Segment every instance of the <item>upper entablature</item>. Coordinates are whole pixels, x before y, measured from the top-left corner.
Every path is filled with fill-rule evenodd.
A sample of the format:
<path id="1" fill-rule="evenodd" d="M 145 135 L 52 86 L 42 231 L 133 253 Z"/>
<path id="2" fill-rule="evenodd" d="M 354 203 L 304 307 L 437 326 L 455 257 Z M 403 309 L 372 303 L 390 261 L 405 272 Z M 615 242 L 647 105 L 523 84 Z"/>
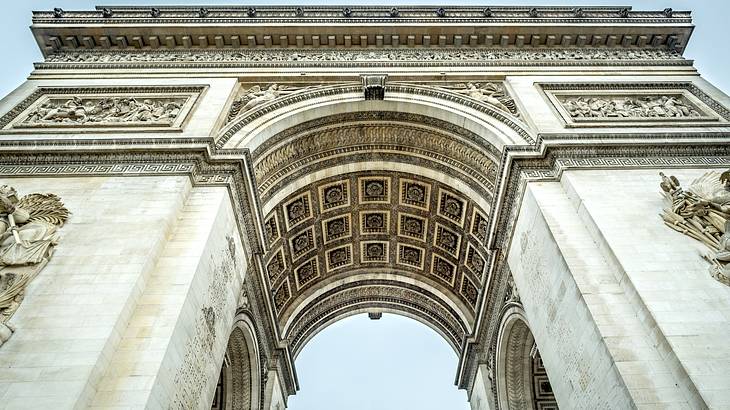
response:
<path id="1" fill-rule="evenodd" d="M 285 48 L 312 49 L 405 48 L 587 48 L 591 47 L 657 49 L 683 52 L 693 28 L 690 12 L 667 9 L 659 11 L 635 11 L 628 7 L 503 7 L 348 6 L 269 6 L 247 7 L 213 6 L 208 7 L 150 6 L 101 6 L 91 11 L 67 11 L 59 9 L 34 12 L 32 29 L 41 50 L 47 55 L 62 51 L 118 49 L 186 49 Z"/>

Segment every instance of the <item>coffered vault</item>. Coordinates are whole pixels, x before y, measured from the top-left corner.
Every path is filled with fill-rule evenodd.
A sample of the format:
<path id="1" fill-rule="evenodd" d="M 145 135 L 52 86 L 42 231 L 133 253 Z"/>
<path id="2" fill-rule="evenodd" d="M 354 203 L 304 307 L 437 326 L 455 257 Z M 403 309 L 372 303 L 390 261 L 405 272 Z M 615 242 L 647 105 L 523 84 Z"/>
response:
<path id="1" fill-rule="evenodd" d="M 730 166 L 728 97 L 700 78 L 683 54 L 693 28 L 689 11 L 638 11 L 623 7 L 438 7 L 394 6 L 149 7 L 103 6 L 91 11 L 34 11 L 31 29 L 44 56 L 26 82 L 0 103 L 0 174 L 21 192 L 54 191 L 71 213 L 53 257 L 34 280 L 0 281 L 0 300 L 13 300 L 12 310 L 0 307 L 0 361 L 25 376 L 38 371 L 24 350 L 34 346 L 33 358 L 52 356 L 72 333 L 97 339 L 79 342 L 90 364 L 75 381 L 43 379 L 51 387 L 39 395 L 35 380 L 0 381 L 2 402 L 42 406 L 46 397 L 58 407 L 96 406 L 282 409 L 298 388 L 294 358 L 316 333 L 337 320 L 356 313 L 394 312 L 418 320 L 436 330 L 460 356 L 455 384 L 468 391 L 473 409 L 629 407 L 679 402 L 686 407 L 713 407 L 724 400 L 692 369 L 716 369 L 672 337 L 682 330 L 657 314 L 668 307 L 645 282 L 655 271 L 631 272 L 636 260 L 620 254 L 627 242 L 633 255 L 647 248 L 634 240 L 655 227 L 650 219 L 636 221 L 652 200 L 640 176 L 645 168 L 675 168 L 686 179 L 699 169 Z M 696 295 L 713 295 L 695 306 L 724 306 L 725 286 L 697 272 L 690 282 Z M 653 248 L 668 265 L 694 272 L 695 256 L 673 241 L 671 250 Z M 66 292 L 111 280 L 104 306 L 92 305 L 98 294 L 68 298 Z M 617 245 L 609 234 L 615 226 L 642 226 Z M 139 242 L 146 246 L 129 254 L 122 268 L 110 262 Z M 581 186 L 586 171 L 603 185 L 598 189 Z M 687 198 L 682 190 L 665 181 L 668 197 Z M 92 336 L 76 329 L 78 322 L 99 324 Z M 632 212 L 612 216 L 608 225 L 600 215 L 632 206 Z M 691 198 L 677 215 L 689 215 L 700 201 Z M 47 319 L 42 312 L 76 312 Z M 95 228 L 94 247 L 88 245 L 90 224 Z M 719 247 L 720 231 L 713 232 L 711 246 Z M 73 357 L 55 358 L 64 370 Z M 714 334 L 702 343 L 727 339 Z M 124 268 L 122 276 L 102 276 Z M 660 358 L 646 365 L 643 356 Z M 55 368 L 41 374 L 65 374 Z M 83 196 L 98 196 L 100 205 Z"/>

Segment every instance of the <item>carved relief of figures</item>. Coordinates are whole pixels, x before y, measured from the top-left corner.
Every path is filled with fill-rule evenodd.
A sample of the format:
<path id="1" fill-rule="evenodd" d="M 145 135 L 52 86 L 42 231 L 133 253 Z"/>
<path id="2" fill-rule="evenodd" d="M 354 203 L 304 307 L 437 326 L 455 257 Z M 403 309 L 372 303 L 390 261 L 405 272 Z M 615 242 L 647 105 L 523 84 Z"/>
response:
<path id="1" fill-rule="evenodd" d="M 354 62 L 361 61 L 484 61 L 513 60 L 537 62 L 544 61 L 568 61 L 575 60 L 588 61 L 621 60 L 626 62 L 648 60 L 656 61 L 667 60 L 682 60 L 683 56 L 675 51 L 659 49 L 554 49 L 532 50 L 510 49 L 472 49 L 455 48 L 451 50 L 447 49 L 334 50 L 302 50 L 295 52 L 288 50 L 258 49 L 246 50 L 239 49 L 228 51 L 215 50 L 197 51 L 142 51 L 113 53 L 103 52 L 66 52 L 52 54 L 46 57 L 45 63 L 119 63 L 152 62 L 197 63 L 203 62 L 220 63 L 224 62 L 255 63 L 322 61 Z"/>
<path id="2" fill-rule="evenodd" d="M 36 107 L 20 124 L 33 126 L 64 125 L 80 125 L 89 123 L 100 124 L 133 123 L 145 123 L 170 125 L 177 118 L 186 100 L 185 98 L 157 98 L 153 97 L 142 99 L 131 97 L 116 97 L 112 98 L 94 97 L 84 98 L 75 96 L 70 98 L 51 98 Z"/>
<path id="3" fill-rule="evenodd" d="M 677 231 L 693 238 L 705 244 L 712 252 L 704 257 L 712 264 L 710 271 L 711 275 L 721 282 L 730 285 L 730 170 L 721 173 L 717 171 L 710 171 L 696 180 L 685 191 L 681 186 L 677 178 L 660 173 L 662 180 L 660 184 L 665 196 L 667 204 L 661 215 L 666 225 Z"/>
<path id="4" fill-rule="evenodd" d="M 483 83 L 468 82 L 467 84 L 462 83 L 449 86 L 441 86 L 441 88 L 445 88 L 451 91 L 463 94 L 479 101 L 493 106 L 506 112 L 519 116 L 518 110 L 514 100 L 509 95 L 502 84 L 493 82 Z"/>
<path id="5" fill-rule="evenodd" d="M 27 285 L 47 263 L 58 240 L 57 228 L 64 224 L 70 214 L 59 198 L 52 194 L 29 194 L 19 200 L 14 188 L 4 185 L 0 189 L 0 346 L 8 338 L 13 329 L 7 322 L 20 305 Z"/>
<path id="6" fill-rule="evenodd" d="M 237 116 L 265 103 L 290 94 L 301 91 L 310 87 L 290 86 L 285 86 L 274 83 L 263 88 L 259 85 L 255 85 L 243 91 L 237 99 L 233 102 L 227 118 L 227 123 Z"/>
<path id="7" fill-rule="evenodd" d="M 672 118 L 701 117 L 702 115 L 696 108 L 683 97 L 679 95 L 650 95 L 646 96 L 623 96 L 619 97 L 603 96 L 581 96 L 564 98 L 560 101 L 572 118 Z"/>

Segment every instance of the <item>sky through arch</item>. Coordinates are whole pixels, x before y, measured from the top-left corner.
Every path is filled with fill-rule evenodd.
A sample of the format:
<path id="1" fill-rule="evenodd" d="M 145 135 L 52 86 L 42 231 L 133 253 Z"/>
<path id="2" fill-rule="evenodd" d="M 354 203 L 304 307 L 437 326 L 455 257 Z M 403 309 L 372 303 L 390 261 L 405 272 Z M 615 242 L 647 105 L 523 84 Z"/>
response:
<path id="1" fill-rule="evenodd" d="M 452 348 L 438 333 L 418 321 L 398 315 L 384 313 L 381 320 L 370 320 L 365 313 L 343 319 L 325 328 L 304 346 L 295 363 L 301 390 L 289 399 L 289 410 L 465 410 L 469 409 L 466 392 L 458 389 L 454 384 L 458 359 Z"/>

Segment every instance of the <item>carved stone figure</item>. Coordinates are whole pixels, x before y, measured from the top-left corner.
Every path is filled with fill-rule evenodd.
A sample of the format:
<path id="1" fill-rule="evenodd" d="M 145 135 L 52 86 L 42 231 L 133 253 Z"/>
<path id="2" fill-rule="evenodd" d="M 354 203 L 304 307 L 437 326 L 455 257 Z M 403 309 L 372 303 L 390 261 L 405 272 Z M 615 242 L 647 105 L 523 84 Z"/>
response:
<path id="1" fill-rule="evenodd" d="M 653 95 L 649 96 L 627 97 L 593 96 L 582 96 L 563 98 L 561 102 L 572 118 L 669 118 L 700 117 L 701 113 L 681 96 L 675 95 Z"/>
<path id="2" fill-rule="evenodd" d="M 516 303 L 521 304 L 521 299 L 512 276 L 509 276 L 507 283 L 507 287 L 505 297 L 505 304 L 510 303 Z"/>
<path id="3" fill-rule="evenodd" d="M 693 238 L 705 244 L 712 252 L 704 257 L 712 264 L 710 271 L 711 275 L 721 282 L 730 285 L 730 171 L 721 172 L 715 171 L 710 171 L 693 182 L 687 190 L 682 189 L 676 177 L 660 173 L 662 180 L 661 185 L 667 204 L 661 215 L 666 225 L 677 231 Z"/>
<path id="4" fill-rule="evenodd" d="M 286 95 L 301 91 L 309 87 L 283 86 L 273 83 L 264 89 L 259 85 L 255 85 L 242 92 L 240 96 L 236 99 L 232 105 L 227 118 L 227 122 L 229 122 L 238 115 L 246 112 L 253 108 Z"/>
<path id="5" fill-rule="evenodd" d="M 21 125 L 40 126 L 47 125 L 81 125 L 89 123 L 99 124 L 130 123 L 153 123 L 170 125 L 178 115 L 186 98 L 148 98 L 140 101 L 131 97 L 119 97 L 109 98 L 95 97 L 83 98 L 75 96 L 70 98 L 51 98 L 36 108 L 22 121 Z"/>
<path id="6" fill-rule="evenodd" d="M 70 214 L 58 197 L 52 194 L 31 194 L 19 199 L 14 188 L 4 185 L 0 189 L 0 345 L 9 338 L 8 333 L 13 329 L 7 322 L 20 305 L 27 285 L 47 263 L 58 240 L 57 228 L 63 225 Z"/>
<path id="7" fill-rule="evenodd" d="M 471 82 L 464 84 L 462 83 L 451 86 L 443 86 L 441 87 L 462 94 L 479 101 L 493 106 L 499 109 L 519 117 L 519 113 L 515 102 L 509 95 L 502 84 L 489 82 L 487 83 L 476 83 Z"/>

